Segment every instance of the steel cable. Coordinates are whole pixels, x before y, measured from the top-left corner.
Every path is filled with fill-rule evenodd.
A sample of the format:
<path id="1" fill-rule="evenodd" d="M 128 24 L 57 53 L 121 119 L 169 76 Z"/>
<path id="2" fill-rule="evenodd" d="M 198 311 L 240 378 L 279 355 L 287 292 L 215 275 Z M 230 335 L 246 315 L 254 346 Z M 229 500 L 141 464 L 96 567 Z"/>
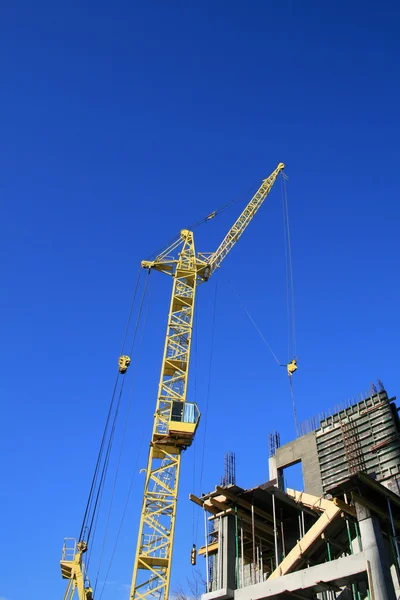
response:
<path id="1" fill-rule="evenodd" d="M 265 337 L 252 316 L 244 304 L 239 294 L 231 282 L 225 278 L 223 278 L 225 282 L 229 285 L 235 294 L 240 304 L 244 310 L 254 327 L 265 344 L 269 350 L 275 360 L 279 366 L 283 366 L 282 365 L 275 354 Z"/>
<path id="2" fill-rule="evenodd" d="M 253 192 L 258 186 L 253 185 L 246 191 L 241 193 L 230 201 L 201 219 L 188 226 L 187 229 L 192 230 L 205 223 L 210 219 L 211 215 L 213 215 L 212 219 L 213 218 L 233 206 L 244 200 L 243 196 L 247 195 Z M 169 247 L 181 237 L 179 233 L 173 237 L 165 244 L 161 247 L 149 255 L 148 260 L 158 256 L 164 249 Z"/>
<path id="3" fill-rule="evenodd" d="M 80 532 L 79 539 L 83 539 L 88 543 L 91 535 L 95 518 L 97 524 L 96 513 L 98 508 L 101 503 L 101 497 L 113 441 L 114 432 L 124 385 L 123 379 L 115 412 L 114 410 L 115 397 L 117 391 L 120 373 L 118 372 L 115 382 L 112 396 L 108 412 L 98 455 L 83 519 Z M 133 296 L 124 333 L 121 352 L 123 352 L 129 328 L 140 280 L 141 271 L 140 269 L 136 282 Z M 147 274 L 134 336 L 131 348 L 131 354 L 136 336 L 138 323 L 140 316 L 148 280 L 148 274 Z M 114 411 L 114 417 L 111 431 L 109 434 L 109 429 L 113 411 Z M 107 441 L 107 436 L 109 436 L 106 454 L 104 459 L 104 451 Z"/>
<path id="4" fill-rule="evenodd" d="M 151 294 L 149 294 L 145 310 L 141 337 L 139 343 L 139 349 L 135 364 L 135 366 L 126 415 L 117 463 L 113 484 L 112 492 L 109 507 L 101 551 L 94 589 L 94 594 L 97 588 L 99 575 L 101 568 L 106 542 L 110 519 L 115 493 L 120 467 L 123 450 L 125 442 L 127 428 L 132 402 L 134 386 L 136 381 L 136 375 L 142 347 L 144 332 L 147 320 L 147 316 Z M 141 317 L 148 281 L 148 276 L 146 280 L 134 333 L 131 349 L 132 352 L 135 342 Z M 103 586 L 104 589 L 105 582 Z"/>
<path id="5" fill-rule="evenodd" d="M 114 404 L 115 396 L 119 379 L 119 372 L 117 374 L 108 412 L 98 455 L 86 506 L 79 536 L 79 540 L 83 540 L 86 535 L 87 521 L 91 512 L 92 512 L 94 495 L 103 454 L 107 433 Z M 123 351 L 129 327 L 136 296 L 141 273 L 139 269 L 138 275 L 130 308 L 123 338 L 121 355 Z M 90 531 L 91 526 L 89 528 Z"/>
<path id="6" fill-rule="evenodd" d="M 206 397 L 205 414 L 205 418 L 204 433 L 202 450 L 201 457 L 200 471 L 199 486 L 201 491 L 203 477 L 204 465 L 205 451 L 207 430 L 208 418 L 208 413 L 209 403 L 211 392 L 211 378 L 212 364 L 214 343 L 215 331 L 216 315 L 217 301 L 218 283 L 218 279 L 215 286 L 213 309 L 212 327 L 211 338 L 211 344 L 208 374 L 207 393 Z M 198 527 L 199 519 L 198 517 L 196 525 L 196 532 L 195 539 L 197 539 Z"/>

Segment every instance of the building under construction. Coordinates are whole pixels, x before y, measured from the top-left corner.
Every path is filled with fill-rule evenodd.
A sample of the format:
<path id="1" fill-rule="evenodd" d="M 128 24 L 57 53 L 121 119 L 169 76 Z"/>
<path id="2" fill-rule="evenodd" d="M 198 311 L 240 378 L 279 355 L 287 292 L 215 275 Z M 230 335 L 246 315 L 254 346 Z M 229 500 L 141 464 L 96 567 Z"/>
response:
<path id="1" fill-rule="evenodd" d="M 191 500 L 204 509 L 205 529 L 205 543 L 198 553 L 204 557 L 207 589 L 201 600 L 312 599 L 395 600 L 400 594 L 400 556 L 398 534 L 400 530 L 400 427 L 395 398 L 389 398 L 382 385 L 378 393 L 375 388 L 370 395 L 314 422 L 314 427 L 288 444 L 280 446 L 278 433 L 270 435 L 269 481 L 252 490 L 236 486 L 231 460 L 228 474 L 215 489 L 199 498 L 191 495 Z M 304 492 L 285 488 L 285 468 L 302 462 Z"/>
<path id="2" fill-rule="evenodd" d="M 206 591 L 203 600 L 256 600 L 266 598 L 324 598 L 394 600 L 400 591 L 400 556 L 397 533 L 400 528 L 400 500 L 398 483 L 400 476 L 399 422 L 396 406 L 379 384 L 379 393 L 373 385 L 371 395 L 297 428 L 297 439 L 281 447 L 278 433 L 270 435 L 269 481 L 254 489 L 246 490 L 235 483 L 235 459 L 228 456 L 224 477 L 215 490 L 199 498 L 191 496 L 192 500 L 204 509 L 205 542 L 199 553 L 205 559 Z M 284 163 L 279 163 L 276 168 L 260 185 L 214 252 L 196 252 L 194 231 L 184 228 L 169 246 L 141 263 L 145 275 L 140 300 L 135 300 L 140 280 L 139 274 L 128 318 L 108 413 L 78 538 L 65 538 L 60 566 L 62 577 L 68 581 L 64 599 L 72 600 L 76 591 L 80 600 L 95 598 L 100 566 L 92 589 L 83 557 L 91 553 L 126 375 L 132 361 L 137 368 L 139 352 L 134 352 L 137 334 L 142 322 L 149 274 L 153 269 L 172 278 L 171 297 L 147 463 L 130 594 L 130 600 L 168 600 L 182 455 L 192 444 L 201 417 L 196 402 L 187 401 L 189 370 L 197 288 L 206 283 L 221 266 L 264 203 L 280 176 L 283 209 L 287 286 L 287 299 L 291 297 L 293 314 L 293 280 Z M 297 463 L 302 463 L 303 479 L 302 491 L 285 487 L 285 468 Z M 199 223 L 206 223 L 236 203 L 235 199 L 206 216 Z M 297 367 L 296 358 L 286 365 L 289 382 Z M 292 320 L 293 352 L 295 357 L 294 318 Z M 110 516 L 115 483 L 108 506 Z M 192 563 L 196 560 L 196 547 L 191 552 Z M 108 524 L 107 520 L 103 541 L 104 549 Z M 131 331 L 132 343 L 127 342 Z"/>

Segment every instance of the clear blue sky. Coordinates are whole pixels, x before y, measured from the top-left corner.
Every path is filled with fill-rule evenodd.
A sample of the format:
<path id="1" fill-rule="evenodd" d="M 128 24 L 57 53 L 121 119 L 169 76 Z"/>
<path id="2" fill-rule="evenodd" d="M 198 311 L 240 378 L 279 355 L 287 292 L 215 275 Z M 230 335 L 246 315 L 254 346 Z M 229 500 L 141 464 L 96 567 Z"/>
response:
<path id="1" fill-rule="evenodd" d="M 1 229 L 2 261 L 1 330 L 2 334 L 1 503 L 0 598 L 10 600 L 62 598 L 65 588 L 58 565 L 63 537 L 77 536 L 114 380 L 116 362 L 139 263 L 178 231 L 262 180 L 283 160 L 287 165 L 296 301 L 298 370 L 294 383 L 299 418 L 306 418 L 367 389 L 371 380 L 382 379 L 391 395 L 398 393 L 399 302 L 398 234 L 399 224 L 399 2 L 296 2 L 183 1 L 31 3 L 24 1 L 3 3 L 0 16 L 1 130 Z M 197 401 L 204 414 L 196 445 L 184 457 L 175 550 L 173 588 L 190 573 L 189 559 L 193 536 L 192 511 L 187 494 L 205 492 L 220 481 L 224 450 L 236 450 L 238 483 L 247 488 L 267 480 L 267 432 L 278 428 L 283 442 L 294 436 L 288 383 L 224 282 L 222 270 L 198 293 Z M 223 266 L 224 276 L 233 282 L 279 358 L 286 359 L 285 273 L 279 185 Z M 167 277 L 152 273 L 149 314 L 104 564 L 108 561 L 132 472 L 144 467 L 156 395 L 170 284 Z M 144 478 L 137 475 L 123 530 L 103 600 L 127 600 Z M 236 215 L 236 207 L 198 230 L 197 249 L 212 251 Z M 217 284 L 217 310 L 207 429 L 205 421 L 213 300 Z M 206 440 L 202 490 L 199 481 L 204 433 Z M 194 398 L 193 376 L 189 395 Z"/>

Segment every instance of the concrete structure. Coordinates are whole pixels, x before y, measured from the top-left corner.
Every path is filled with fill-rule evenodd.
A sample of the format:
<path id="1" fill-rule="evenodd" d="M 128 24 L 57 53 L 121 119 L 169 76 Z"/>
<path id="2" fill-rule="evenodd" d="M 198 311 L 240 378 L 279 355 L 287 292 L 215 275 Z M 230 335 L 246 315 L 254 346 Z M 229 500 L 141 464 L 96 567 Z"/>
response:
<path id="1" fill-rule="evenodd" d="M 274 444 L 275 455 L 270 457 L 270 482 L 248 491 L 236 485 L 219 486 L 199 499 L 191 494 L 191 500 L 203 508 L 212 529 L 199 553 L 206 561 L 207 589 L 201 600 L 261 600 L 268 598 L 285 600 L 291 598 L 333 600 L 396 600 L 400 593 L 400 552 L 398 532 L 400 533 L 400 499 L 397 483 L 400 478 L 400 428 L 395 403 L 382 391 L 321 421 L 318 428 L 279 448 Z M 305 492 L 284 489 L 284 468 L 302 461 Z"/>
<path id="2" fill-rule="evenodd" d="M 357 515 L 365 558 L 366 563 L 369 569 L 372 582 L 373 592 L 375 597 L 387 598 L 387 600 L 396 600 L 396 597 L 390 569 L 390 565 L 384 544 L 379 518 L 373 514 L 370 510 L 361 504 L 356 504 Z"/>
<path id="3" fill-rule="evenodd" d="M 207 585 L 209 591 L 202 596 L 202 600 L 261 600 L 265 598 L 287 599 L 291 598 L 332 600 L 336 597 L 345 600 L 396 600 L 400 592 L 399 577 L 400 569 L 397 530 L 400 525 L 400 497 L 365 475 L 357 474 L 335 489 L 335 498 L 330 500 L 295 491 L 282 492 L 270 482 L 252 490 L 245 490 L 235 485 L 220 487 L 200 498 L 191 495 L 192 500 L 201 506 L 215 525 L 212 541 L 207 535 L 206 545 L 199 550 L 199 555 L 205 557 L 207 574 L 211 562 L 213 566 Z M 348 497 L 349 503 L 344 503 L 343 496 Z"/>
<path id="4" fill-rule="evenodd" d="M 278 448 L 269 460 L 269 469 L 270 479 L 277 479 L 280 489 L 284 489 L 284 469 L 298 462 L 302 463 L 304 490 L 315 495 L 328 494 L 330 489 L 354 474 L 360 472 L 366 473 L 392 491 L 400 494 L 400 426 L 397 408 L 393 398 L 389 399 L 386 391 L 381 391 L 320 421 L 320 425 L 317 429 Z"/>
<path id="5" fill-rule="evenodd" d="M 300 462 L 302 463 L 304 490 L 311 494 L 319 496 L 323 495 L 323 490 L 319 460 L 317 447 L 316 436 L 314 432 L 311 432 L 277 449 L 275 455 L 269 458 L 269 476 L 270 480 L 277 479 L 280 489 L 284 489 L 283 469 Z"/>

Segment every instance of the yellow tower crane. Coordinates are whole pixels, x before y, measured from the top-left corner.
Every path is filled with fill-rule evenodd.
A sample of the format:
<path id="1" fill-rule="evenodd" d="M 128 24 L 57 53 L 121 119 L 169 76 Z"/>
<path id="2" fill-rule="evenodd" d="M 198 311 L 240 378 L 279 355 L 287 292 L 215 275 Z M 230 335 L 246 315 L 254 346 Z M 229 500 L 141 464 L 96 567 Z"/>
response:
<path id="1" fill-rule="evenodd" d="M 155 269 L 173 277 L 173 284 L 153 429 L 146 472 L 143 500 L 130 596 L 130 600 L 143 600 L 151 596 L 164 600 L 168 600 L 181 458 L 182 451 L 191 445 L 199 422 L 200 414 L 196 404 L 186 401 L 196 288 L 198 284 L 205 282 L 220 265 L 222 261 L 238 240 L 265 200 L 284 164 L 280 162 L 275 170 L 262 184 L 234 224 L 216 251 L 212 253 L 196 253 L 193 232 L 185 229 L 181 231 L 180 238 L 159 255 L 154 261 L 142 261 L 142 268 Z M 173 258 L 175 251 L 180 247 L 178 258 Z M 214 218 L 214 212 L 208 218 Z"/>

